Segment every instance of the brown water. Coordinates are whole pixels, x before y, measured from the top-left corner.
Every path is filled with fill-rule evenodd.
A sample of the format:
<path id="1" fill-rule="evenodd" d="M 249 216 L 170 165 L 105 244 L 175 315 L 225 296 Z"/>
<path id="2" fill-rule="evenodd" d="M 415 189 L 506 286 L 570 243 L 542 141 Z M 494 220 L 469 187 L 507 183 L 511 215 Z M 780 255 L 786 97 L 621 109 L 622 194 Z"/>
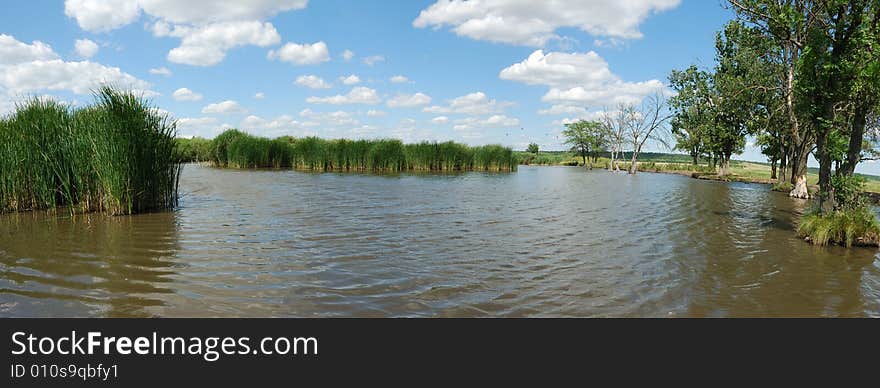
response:
<path id="1" fill-rule="evenodd" d="M 575 168 L 524 167 L 512 174 L 409 175 L 387 176 L 220 170 L 187 165 L 180 184 L 183 195 L 179 211 L 126 217 L 49 215 L 45 213 L 0 215 L 0 316 L 187 316 L 253 317 L 274 316 L 451 316 L 460 317 L 535 316 L 565 317 L 880 316 L 880 264 L 873 249 L 815 248 L 795 238 L 792 222 L 807 204 L 755 185 L 714 183 L 661 174 L 621 175 Z"/>

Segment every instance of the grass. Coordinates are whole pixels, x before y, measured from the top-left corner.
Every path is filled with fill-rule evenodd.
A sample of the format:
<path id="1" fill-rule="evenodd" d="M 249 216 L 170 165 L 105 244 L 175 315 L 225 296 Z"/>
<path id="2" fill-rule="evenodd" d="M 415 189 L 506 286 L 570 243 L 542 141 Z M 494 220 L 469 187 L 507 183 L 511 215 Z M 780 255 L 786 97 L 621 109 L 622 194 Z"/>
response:
<path id="1" fill-rule="evenodd" d="M 228 130 L 211 141 L 207 152 L 211 162 L 217 167 L 240 168 L 287 168 L 316 171 L 364 171 L 387 172 L 416 171 L 514 171 L 519 163 L 511 149 L 497 145 L 473 147 L 452 142 L 439 143 L 429 142 L 406 144 L 394 139 L 366 140 L 349 140 L 345 139 L 327 140 L 315 137 L 298 138 L 286 137 L 270 139 L 253 136 L 237 130 Z"/>
<path id="2" fill-rule="evenodd" d="M 641 153 L 639 159 L 639 170 L 649 172 L 688 173 L 697 173 L 707 176 L 717 173 L 706 162 L 694 167 L 688 155 L 655 153 Z M 731 161 L 731 176 L 726 180 L 760 183 L 775 184 L 776 180 L 771 178 L 771 169 L 769 164 L 743 161 Z M 536 155 L 525 152 L 519 151 L 515 153 L 521 164 L 542 165 L 563 165 L 576 166 L 582 164 L 582 158 L 570 152 L 541 152 Z M 880 194 L 880 177 L 856 174 L 866 179 L 864 191 L 873 194 Z M 818 174 L 817 169 L 808 169 L 807 180 L 809 185 L 814 186 L 818 184 Z M 623 158 L 618 158 L 621 170 L 627 169 L 629 165 L 630 155 L 625 154 Z M 593 167 L 599 168 L 606 168 L 610 160 L 605 154 Z M 791 191 L 782 189 L 786 187 L 779 186 L 780 191 Z"/>
<path id="3" fill-rule="evenodd" d="M 880 227 L 873 212 L 865 206 L 856 209 L 840 210 L 825 214 L 814 212 L 807 214 L 802 218 L 798 228 L 798 235 L 806 239 L 815 245 L 823 246 L 833 244 L 851 247 L 855 245 L 862 246 L 880 246 Z"/>
<path id="4" fill-rule="evenodd" d="M 23 211 L 67 207 L 73 212 L 101 211 L 116 215 L 130 214 L 171 208 L 177 204 L 177 190 L 180 166 L 175 162 L 175 125 L 138 95 L 105 87 L 95 92 L 95 104 L 84 108 L 74 109 L 47 99 L 32 99 L 18 106 L 10 116 L 0 119 L 0 211 Z"/>

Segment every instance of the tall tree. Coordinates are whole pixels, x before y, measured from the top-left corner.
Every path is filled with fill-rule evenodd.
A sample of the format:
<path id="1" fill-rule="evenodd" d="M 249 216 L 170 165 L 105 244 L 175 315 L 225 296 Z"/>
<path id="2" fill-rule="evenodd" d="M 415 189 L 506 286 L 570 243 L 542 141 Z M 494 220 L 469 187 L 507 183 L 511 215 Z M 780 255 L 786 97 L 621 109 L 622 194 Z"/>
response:
<path id="1" fill-rule="evenodd" d="M 671 121 L 671 129 L 676 142 L 675 148 L 689 153 L 692 159 L 693 165 L 698 165 L 702 156 L 707 152 L 706 140 L 707 134 L 713 123 L 710 98 L 712 76 L 709 72 L 698 69 L 694 64 L 682 71 L 673 70 L 669 76 L 670 86 L 677 93 L 668 100 L 674 115 Z"/>
<path id="2" fill-rule="evenodd" d="M 800 198 L 809 198 L 810 194 L 806 184 L 807 162 L 815 141 L 809 120 L 804 121 L 803 114 L 797 109 L 798 99 L 795 90 L 801 58 L 806 48 L 806 40 L 809 33 L 819 22 L 813 11 L 814 0 L 728 0 L 741 22 L 756 28 L 774 48 L 767 53 L 778 66 L 779 73 L 774 74 L 777 81 L 773 87 L 778 86 L 782 96 L 788 123 L 791 182 L 794 186 L 790 196 Z"/>
<path id="3" fill-rule="evenodd" d="M 566 128 L 562 133 L 566 140 L 566 144 L 572 146 L 572 150 L 581 156 L 585 167 L 588 166 L 592 169 L 592 163 L 588 163 L 587 157 L 591 155 L 597 147 L 604 143 L 603 138 L 603 128 L 601 122 L 581 120 L 577 122 L 566 124 Z"/>

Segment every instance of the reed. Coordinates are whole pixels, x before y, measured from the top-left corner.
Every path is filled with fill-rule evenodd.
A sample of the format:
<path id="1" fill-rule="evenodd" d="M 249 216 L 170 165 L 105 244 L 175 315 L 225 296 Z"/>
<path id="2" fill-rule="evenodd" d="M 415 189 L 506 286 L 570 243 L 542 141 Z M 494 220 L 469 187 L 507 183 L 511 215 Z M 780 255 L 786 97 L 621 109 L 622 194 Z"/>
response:
<path id="1" fill-rule="evenodd" d="M 104 87 L 95 92 L 96 103 L 91 106 L 76 110 L 47 99 L 32 99 L 17 106 L 15 112 L 0 121 L 0 211 L 21 211 L 67 207 L 73 212 L 104 211 L 114 215 L 131 214 L 176 207 L 180 165 L 175 162 L 174 123 L 151 107 L 146 100 L 135 94 Z"/>
<path id="2" fill-rule="evenodd" d="M 452 142 L 439 143 L 425 142 L 414 144 L 405 144 L 395 139 L 365 140 L 327 140 L 316 137 L 297 138 L 283 137 L 271 140 L 246 134 L 237 130 L 229 130 L 213 139 L 211 147 L 211 160 L 217 167 L 244 168 L 287 168 L 316 171 L 362 171 L 385 172 L 418 171 L 464 171 L 471 170 L 494 171 L 515 171 L 519 162 L 511 149 L 497 145 L 473 147 Z"/>

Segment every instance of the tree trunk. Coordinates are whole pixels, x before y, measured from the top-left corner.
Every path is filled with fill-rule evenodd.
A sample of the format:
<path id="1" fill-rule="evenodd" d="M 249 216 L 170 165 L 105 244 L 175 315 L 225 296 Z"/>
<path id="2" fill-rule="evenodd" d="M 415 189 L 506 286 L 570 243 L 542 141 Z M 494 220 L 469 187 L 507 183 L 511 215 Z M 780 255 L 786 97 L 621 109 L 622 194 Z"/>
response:
<path id="1" fill-rule="evenodd" d="M 778 177 L 778 183 L 781 184 L 787 181 L 787 168 L 788 148 L 784 146 L 781 148 L 783 149 L 782 156 L 780 159 L 780 173 Z"/>
<path id="2" fill-rule="evenodd" d="M 819 203 L 819 208 L 821 212 L 826 213 L 833 211 L 835 207 L 834 198 L 834 190 L 831 184 L 831 173 L 832 161 L 830 153 L 827 147 L 827 143 L 828 131 L 825 131 L 817 136 L 817 151 L 819 158 L 820 169 L 819 170 L 819 184 L 820 188 Z"/>
<path id="3" fill-rule="evenodd" d="M 850 140 L 845 161 L 841 170 L 844 175 L 853 175 L 857 164 L 860 162 L 862 147 L 864 139 L 864 133 L 867 121 L 868 103 L 860 103 L 856 109 L 855 114 L 851 128 Z"/>
<path id="4" fill-rule="evenodd" d="M 789 195 L 794 198 L 809 199 L 810 195 L 807 185 L 806 174 L 807 167 L 808 153 L 804 152 L 803 155 L 797 155 L 795 159 L 792 160 L 791 171 L 791 182 L 794 187 Z"/>
<path id="5" fill-rule="evenodd" d="M 581 155 L 583 159 L 583 164 L 586 168 L 587 165 L 587 162 L 586 153 L 583 153 L 582 151 Z"/>
<path id="6" fill-rule="evenodd" d="M 777 161 L 778 160 L 775 159 L 771 160 L 771 180 L 775 180 L 778 179 L 777 170 Z"/>
<path id="7" fill-rule="evenodd" d="M 629 174 L 633 175 L 637 174 L 638 168 L 637 158 L 638 156 L 638 152 L 634 151 L 633 152 L 631 161 L 631 165 L 629 170 Z"/>
<path id="8" fill-rule="evenodd" d="M 611 151 L 610 163 L 608 169 L 610 171 L 614 171 L 614 167 L 615 161 L 616 151 L 614 150 Z"/>

